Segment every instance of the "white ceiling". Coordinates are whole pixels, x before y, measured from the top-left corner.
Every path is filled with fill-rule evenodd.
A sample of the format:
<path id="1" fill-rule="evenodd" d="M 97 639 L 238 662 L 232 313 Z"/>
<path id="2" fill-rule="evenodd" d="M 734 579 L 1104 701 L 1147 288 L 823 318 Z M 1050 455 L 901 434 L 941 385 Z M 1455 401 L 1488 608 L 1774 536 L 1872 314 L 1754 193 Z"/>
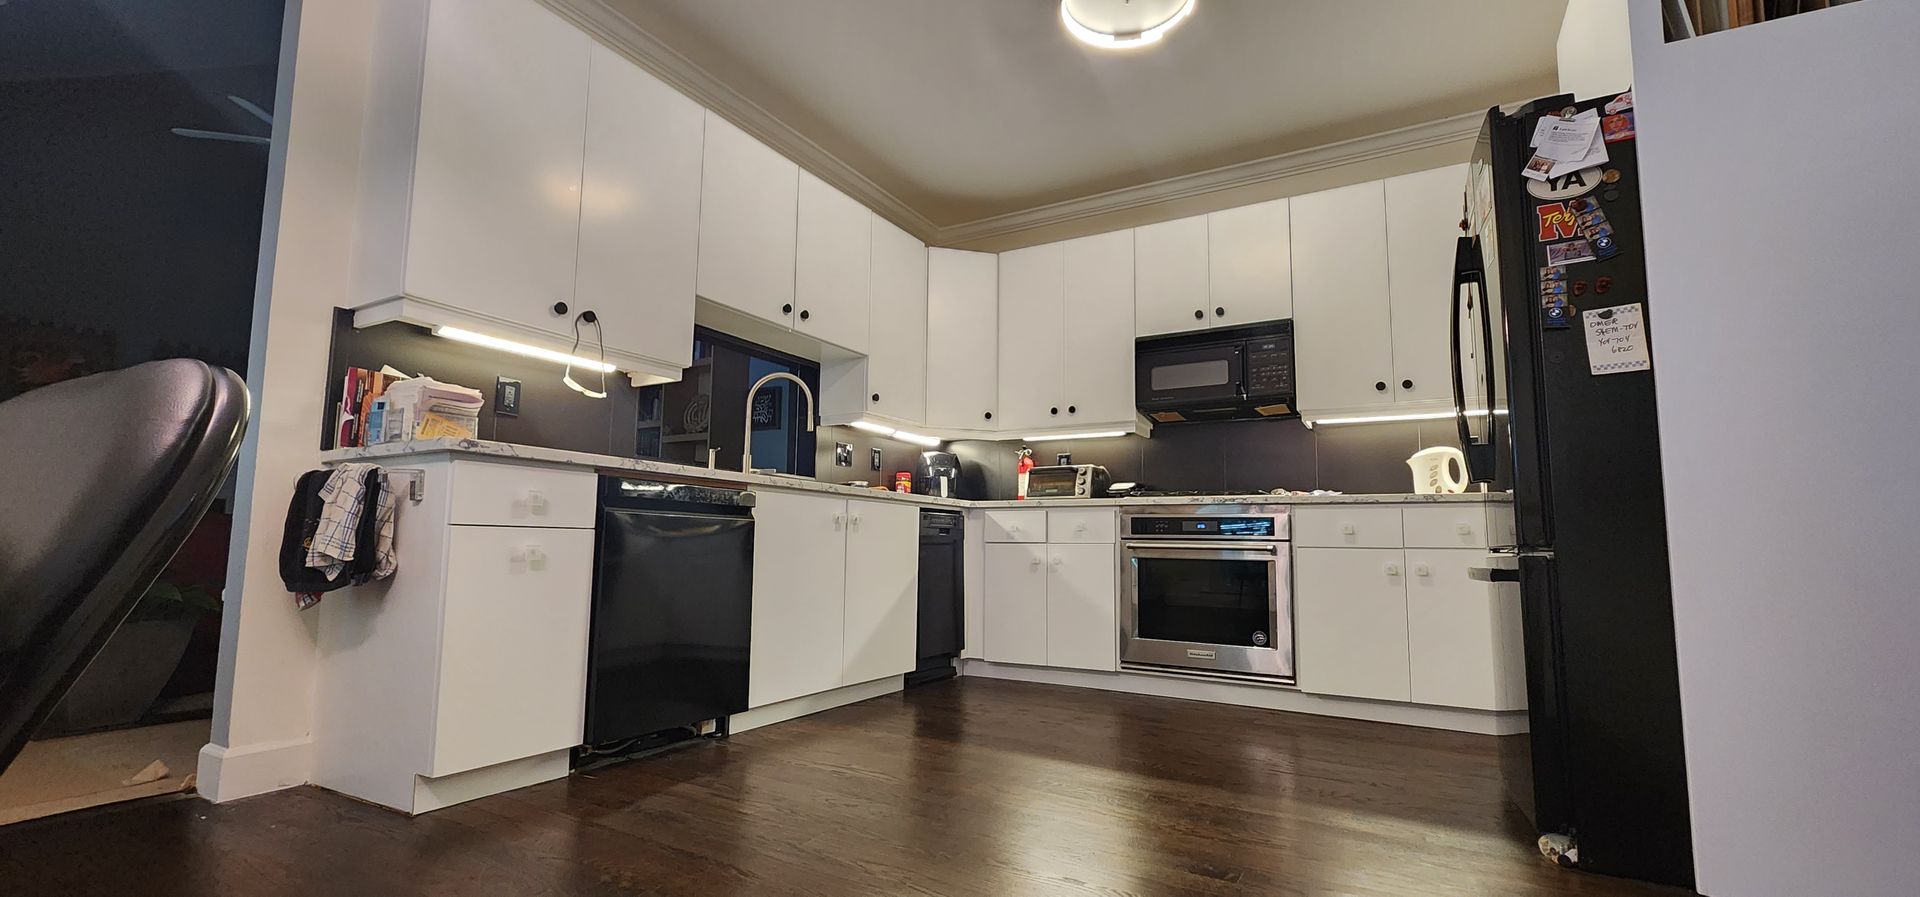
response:
<path id="1" fill-rule="evenodd" d="M 940 227 L 1429 121 L 1555 91 L 1555 40 L 1567 0 L 1199 0 L 1195 14 L 1157 45 L 1121 52 L 1083 46 L 1063 30 L 1055 0 L 605 0 L 610 7 Z"/>

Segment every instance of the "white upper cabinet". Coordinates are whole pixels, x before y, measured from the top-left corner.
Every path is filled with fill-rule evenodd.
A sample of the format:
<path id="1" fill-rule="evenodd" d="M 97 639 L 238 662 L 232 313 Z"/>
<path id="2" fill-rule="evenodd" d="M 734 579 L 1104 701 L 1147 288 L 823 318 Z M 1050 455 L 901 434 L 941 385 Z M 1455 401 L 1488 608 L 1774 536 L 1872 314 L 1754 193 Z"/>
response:
<path id="1" fill-rule="evenodd" d="M 381 88 L 369 113 L 366 220 L 362 223 L 361 301 L 370 302 L 404 295 L 464 311 L 480 322 L 499 322 L 554 334 L 570 333 L 571 316 L 553 313 L 554 302 L 572 302 L 588 100 L 589 38 L 544 7 L 521 0 L 476 0 L 407 6 L 407 24 L 426 32 L 386 36 L 396 42 L 419 41 L 377 57 L 376 82 Z"/>
<path id="2" fill-rule="evenodd" d="M 868 409 L 908 423 L 927 419 L 929 281 L 928 250 L 917 238 L 862 208 L 861 213 L 871 218 L 871 338 L 868 350 Z"/>
<path id="3" fill-rule="evenodd" d="M 1388 259 L 1394 376 L 1392 386 L 1399 404 L 1430 403 L 1438 407 L 1452 407 L 1449 325 L 1451 281 L 1468 165 L 1462 164 L 1387 179 L 1384 184 L 1387 219 Z"/>
<path id="4" fill-rule="evenodd" d="M 792 324 L 795 294 L 796 218 L 799 172 L 796 165 L 710 111 L 706 115 L 699 225 L 697 292 L 707 299 L 764 320 Z"/>
<path id="5" fill-rule="evenodd" d="M 999 356 L 998 321 L 999 260 L 995 254 L 935 248 L 928 250 L 926 371 L 927 377 L 927 422 L 937 433 L 959 429 L 995 429 Z"/>
<path id="6" fill-rule="evenodd" d="M 597 42 L 592 46 L 574 305 L 580 310 L 595 310 L 607 343 L 685 368 L 691 361 L 692 337 L 704 113 L 701 107 Z"/>
<path id="7" fill-rule="evenodd" d="M 1142 337 L 1208 328 L 1213 315 L 1213 303 L 1209 294 L 1209 216 L 1204 215 L 1139 227 L 1134 230 L 1135 250 L 1135 312 L 1136 334 Z"/>
<path id="8" fill-rule="evenodd" d="M 999 422 L 1002 430 L 1032 430 L 1060 425 L 1065 404 L 1063 400 L 1065 361 L 1062 354 L 1062 331 L 1065 325 L 1065 244 L 1053 243 L 1000 253 L 999 260 L 998 329 L 999 334 L 998 385 Z"/>
<path id="9" fill-rule="evenodd" d="M 1063 415 L 1053 417 L 1059 426 L 1112 425 L 1124 422 L 1130 427 L 1136 415 L 1134 400 L 1134 231 L 1128 230 L 1065 241 L 1064 248 L 1064 320 L 1062 348 L 1064 363 Z"/>
<path id="10" fill-rule="evenodd" d="M 1289 201 L 1285 198 L 1211 213 L 1206 216 L 1208 233 L 1208 278 L 1211 307 L 1205 308 L 1212 326 L 1233 326 L 1288 318 L 1293 315 L 1294 295 Z"/>
<path id="11" fill-rule="evenodd" d="M 1376 181 L 1294 197 L 1290 202 L 1297 402 L 1303 414 L 1332 410 L 1358 410 L 1392 405 L 1394 365 L 1389 306 L 1386 212 L 1382 183 Z"/>
<path id="12" fill-rule="evenodd" d="M 873 256 L 872 215 L 866 208 L 806 171 L 798 173 L 797 228 L 791 323 L 795 330 L 856 353 L 867 353 L 869 345 L 870 282 L 879 262 Z"/>

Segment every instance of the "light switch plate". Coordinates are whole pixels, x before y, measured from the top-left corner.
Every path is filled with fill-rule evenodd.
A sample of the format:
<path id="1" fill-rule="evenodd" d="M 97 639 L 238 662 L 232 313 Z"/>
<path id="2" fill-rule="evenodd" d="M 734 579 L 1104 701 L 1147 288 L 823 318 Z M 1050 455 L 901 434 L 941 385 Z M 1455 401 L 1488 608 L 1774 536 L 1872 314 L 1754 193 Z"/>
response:
<path id="1" fill-rule="evenodd" d="M 520 409 L 522 390 L 521 380 L 497 376 L 494 407 L 495 414 L 499 416 L 517 416 Z"/>
<path id="2" fill-rule="evenodd" d="M 842 442 L 835 442 L 834 466 L 851 468 L 853 463 L 853 444 Z"/>
<path id="3" fill-rule="evenodd" d="M 871 471 L 882 471 L 882 453 L 880 448 L 875 447 L 870 449 L 870 459 Z"/>

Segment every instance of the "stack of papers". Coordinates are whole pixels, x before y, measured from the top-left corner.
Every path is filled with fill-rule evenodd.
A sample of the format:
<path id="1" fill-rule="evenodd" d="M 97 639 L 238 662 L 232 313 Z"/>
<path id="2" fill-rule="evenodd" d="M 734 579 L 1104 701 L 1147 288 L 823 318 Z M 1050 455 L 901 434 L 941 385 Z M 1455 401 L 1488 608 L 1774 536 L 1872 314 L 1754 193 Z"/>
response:
<path id="1" fill-rule="evenodd" d="M 1586 168 L 1598 166 L 1609 160 L 1598 109 L 1590 109 L 1577 113 L 1569 118 L 1550 116 L 1539 119 L 1530 144 L 1536 152 L 1522 171 L 1526 178 L 1543 181 L 1561 177 Z"/>
<path id="2" fill-rule="evenodd" d="M 469 438 L 477 437 L 479 413 L 484 404 L 483 395 L 477 390 L 438 381 L 422 376 L 388 386 L 382 398 L 385 403 L 380 423 L 378 443 L 415 438 L 456 437 Z"/>

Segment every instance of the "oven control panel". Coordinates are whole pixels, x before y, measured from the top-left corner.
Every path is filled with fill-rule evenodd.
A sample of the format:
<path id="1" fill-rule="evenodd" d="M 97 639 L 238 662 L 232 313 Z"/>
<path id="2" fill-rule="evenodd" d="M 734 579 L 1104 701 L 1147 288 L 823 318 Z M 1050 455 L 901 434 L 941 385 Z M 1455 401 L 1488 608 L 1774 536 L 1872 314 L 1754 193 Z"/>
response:
<path id="1" fill-rule="evenodd" d="M 1279 537 L 1280 531 L 1276 518 L 1269 516 L 1199 516 L 1143 515 L 1129 518 L 1128 536 L 1137 537 L 1174 537 L 1192 539 L 1223 538 L 1245 538 L 1274 539 Z"/>

